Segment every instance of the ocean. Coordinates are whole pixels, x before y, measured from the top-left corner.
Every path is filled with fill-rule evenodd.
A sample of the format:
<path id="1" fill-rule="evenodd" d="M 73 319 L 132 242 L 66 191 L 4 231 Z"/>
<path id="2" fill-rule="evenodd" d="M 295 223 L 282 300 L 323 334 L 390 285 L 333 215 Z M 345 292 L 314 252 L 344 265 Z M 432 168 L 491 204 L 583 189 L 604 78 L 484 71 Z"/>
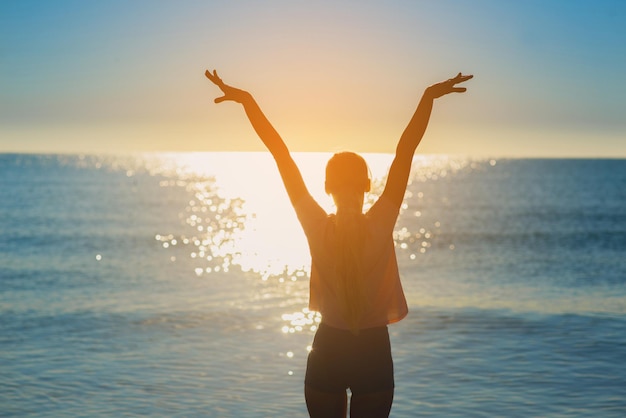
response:
<path id="1" fill-rule="evenodd" d="M 320 316 L 307 310 L 309 256 L 306 243 L 272 161 L 267 153 L 184 153 L 111 156 L 0 154 L 0 416 L 5 417 L 304 417 L 303 380 L 307 355 Z M 485 159 L 445 156 L 415 156 L 412 177 L 394 235 L 399 264 L 410 311 L 406 319 L 390 326 L 397 387 L 391 417 L 626 417 L 626 159 Z M 329 154 L 295 154 L 312 193 L 328 210 L 333 206 L 323 191 L 324 166 Z M 374 179 L 369 204 L 380 194 L 391 155 L 365 154 Z"/>

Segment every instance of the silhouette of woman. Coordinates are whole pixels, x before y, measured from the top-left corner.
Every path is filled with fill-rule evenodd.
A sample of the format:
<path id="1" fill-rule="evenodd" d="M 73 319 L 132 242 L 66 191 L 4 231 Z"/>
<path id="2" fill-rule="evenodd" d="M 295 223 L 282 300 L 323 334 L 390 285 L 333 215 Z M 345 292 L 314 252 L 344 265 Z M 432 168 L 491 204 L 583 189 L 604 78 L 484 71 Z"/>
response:
<path id="1" fill-rule="evenodd" d="M 371 189 L 367 166 L 362 156 L 349 152 L 335 153 L 326 166 L 325 191 L 333 197 L 337 213 L 328 215 L 309 194 L 300 172 L 284 142 L 265 116 L 251 94 L 243 90 L 225 84 L 214 69 L 213 74 L 207 70 L 204 74 L 224 93 L 214 102 L 232 101 L 241 103 L 253 127 L 274 158 L 290 200 L 307 237 L 312 258 L 309 309 L 321 312 L 322 320 L 316 332 L 308 359 L 305 380 L 305 398 L 310 417 L 345 417 L 347 412 L 347 388 L 351 390 L 350 417 L 388 417 L 392 405 L 394 389 L 393 366 L 387 325 L 403 319 L 408 311 L 399 276 L 392 235 L 406 189 L 414 153 L 426 129 L 435 99 L 453 92 L 465 92 L 465 88 L 456 85 L 474 77 L 460 73 L 455 77 L 427 87 L 413 116 L 398 142 L 395 157 L 391 165 L 384 190 L 377 201 L 366 213 L 362 212 L 365 193 Z"/>

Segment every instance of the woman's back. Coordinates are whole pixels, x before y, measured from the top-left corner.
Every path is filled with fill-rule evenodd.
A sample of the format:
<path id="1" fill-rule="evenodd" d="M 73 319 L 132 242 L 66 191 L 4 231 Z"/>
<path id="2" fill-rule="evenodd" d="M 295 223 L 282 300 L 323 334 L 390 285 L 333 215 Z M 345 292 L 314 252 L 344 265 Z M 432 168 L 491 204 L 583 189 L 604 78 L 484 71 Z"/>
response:
<path id="1" fill-rule="evenodd" d="M 361 240 L 362 252 L 360 259 L 360 276 L 355 278 L 364 291 L 366 308 L 358 322 L 357 328 L 366 328 L 384 325 L 398 321 L 406 316 L 408 310 L 399 277 L 392 235 L 399 209 L 383 198 L 377 201 L 361 219 L 363 234 L 359 237 L 353 237 L 354 240 Z M 309 309 L 320 312 L 324 321 L 337 328 L 348 329 L 353 328 L 344 315 L 342 296 L 337 290 L 337 285 L 340 280 L 337 265 L 340 261 L 335 249 L 338 236 L 336 217 L 327 215 L 313 199 L 303 199 L 294 206 L 308 240 L 312 258 Z"/>

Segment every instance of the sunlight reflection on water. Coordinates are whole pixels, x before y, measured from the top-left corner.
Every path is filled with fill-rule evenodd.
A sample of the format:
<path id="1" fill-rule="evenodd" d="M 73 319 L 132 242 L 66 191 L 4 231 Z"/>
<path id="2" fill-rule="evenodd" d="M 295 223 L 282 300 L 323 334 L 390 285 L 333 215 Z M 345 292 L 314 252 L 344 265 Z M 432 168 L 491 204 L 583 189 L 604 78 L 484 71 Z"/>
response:
<path id="1" fill-rule="evenodd" d="M 584 306 L 591 312 L 623 312 L 623 297 L 603 294 L 593 297 L 568 286 L 568 298 L 562 297 L 563 287 L 548 290 L 535 286 L 534 278 L 549 275 L 547 283 L 557 283 L 582 274 L 571 271 L 566 275 L 553 273 L 561 264 L 535 257 L 536 246 L 555 234 L 545 235 L 545 228 L 572 229 L 557 216 L 551 225 L 543 225 L 544 213 L 551 208 L 544 203 L 555 201 L 554 192 L 541 186 L 534 177 L 542 176 L 540 162 L 520 162 L 447 155 L 418 155 L 414 158 L 411 178 L 393 236 L 405 292 L 410 306 L 466 306 L 499 309 L 503 307 L 519 311 L 574 312 Z M 285 192 L 271 155 L 267 153 L 162 153 L 115 157 L 81 157 L 77 165 L 124 172 L 129 178 L 146 171 L 160 179 L 160 187 L 182 189 L 189 199 L 171 201 L 172 207 L 179 206 L 180 227 L 167 226 L 153 235 L 171 262 L 201 278 L 232 272 L 236 276 L 257 277 L 261 283 L 276 283 L 276 291 L 288 296 L 292 292 L 305 301 L 310 258 L 306 240 Z M 312 194 L 328 212 L 333 210 L 332 201 L 323 191 L 324 168 L 331 153 L 295 153 L 294 157 Z M 372 204 L 381 193 L 392 154 L 364 154 L 372 175 L 372 192 L 366 197 L 365 208 Z M 529 169 L 518 172 L 517 164 L 529 164 Z M 445 273 L 444 277 L 431 276 L 428 270 Z M 561 242 L 554 242 L 550 249 L 560 248 Z M 162 196 L 179 195 L 166 190 Z M 508 257 L 513 246 L 516 259 Z M 262 299 L 270 294 L 262 290 Z M 516 262 L 526 256 L 526 263 Z"/>
<path id="2" fill-rule="evenodd" d="M 189 234 L 178 236 L 168 232 L 157 234 L 154 238 L 161 243 L 164 249 L 173 252 L 171 259 L 174 263 L 182 257 L 191 259 L 195 274 L 200 277 L 217 272 L 227 272 L 235 266 L 243 272 L 256 274 L 263 281 L 274 281 L 282 284 L 306 280 L 310 269 L 310 257 L 306 240 L 289 201 L 271 155 L 264 153 L 237 153 L 236 159 L 229 153 L 210 153 L 206 154 L 183 154 L 159 155 L 160 163 L 153 159 L 149 165 L 151 172 L 169 178 L 161 182 L 161 187 L 184 187 L 193 197 L 181 211 L 181 219 L 188 228 Z M 312 195 L 329 213 L 334 210 L 332 201 L 323 190 L 325 165 L 332 153 L 304 153 L 293 155 Z M 446 156 L 420 156 L 415 158 L 412 180 L 421 182 L 445 177 L 465 168 L 469 163 L 469 159 Z M 424 228 L 411 231 L 404 227 L 394 232 L 394 238 L 400 249 L 410 251 L 411 261 L 419 254 L 424 254 L 431 245 L 432 232 Z M 370 207 L 381 193 L 392 156 L 387 154 L 365 154 L 372 177 L 372 192 L 366 197 L 365 208 Z M 283 313 L 282 333 L 292 333 L 306 331 L 314 332 L 321 319 L 320 315 L 303 307 L 302 311 Z M 412 193 L 407 192 L 407 198 L 412 198 Z"/>
<path id="3" fill-rule="evenodd" d="M 181 154 L 161 155 L 162 162 L 153 166 L 151 171 L 163 175 L 176 177 L 161 183 L 162 187 L 183 186 L 195 195 L 181 213 L 185 223 L 196 230 L 191 236 L 176 237 L 170 234 L 158 234 L 156 239 L 162 242 L 165 248 L 181 244 L 189 248 L 189 257 L 206 261 L 205 266 L 195 268 L 196 274 L 227 269 L 233 264 L 238 266 L 245 272 L 251 271 L 257 273 L 266 281 L 270 276 L 285 275 L 284 280 L 296 280 L 304 272 L 308 274 L 310 259 L 306 240 L 285 192 L 271 156 L 266 153 L 237 153 L 237 160 L 242 165 L 234 166 L 229 154 L 211 153 L 207 154 Z M 323 186 L 325 163 L 332 154 L 324 153 L 309 153 L 294 155 L 312 195 L 328 212 L 333 211 L 332 200 L 324 193 Z M 464 168 L 468 163 L 467 158 L 454 158 L 447 156 L 416 156 L 414 179 L 420 181 L 437 179 Z M 365 154 L 372 176 L 373 189 L 366 199 L 366 208 L 374 202 L 382 190 L 391 155 L 383 154 Z M 422 228 L 415 235 L 404 228 L 395 232 L 394 237 L 403 249 L 420 239 L 416 251 L 424 253 L 430 245 L 428 241 L 432 233 Z"/>

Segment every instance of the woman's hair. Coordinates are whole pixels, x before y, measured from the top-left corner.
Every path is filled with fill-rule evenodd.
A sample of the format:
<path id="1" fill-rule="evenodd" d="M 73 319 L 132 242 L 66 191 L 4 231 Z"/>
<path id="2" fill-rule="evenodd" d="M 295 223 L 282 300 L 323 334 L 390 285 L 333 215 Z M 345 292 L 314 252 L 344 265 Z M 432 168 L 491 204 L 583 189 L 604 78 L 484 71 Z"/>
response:
<path id="1" fill-rule="evenodd" d="M 326 165 L 326 175 L 325 188 L 327 193 L 333 195 L 342 191 L 353 191 L 361 195 L 365 192 L 369 191 L 370 187 L 369 171 L 366 161 L 359 155 L 352 152 L 341 152 L 333 155 Z"/>
<path id="2" fill-rule="evenodd" d="M 365 160 L 357 154 L 349 152 L 343 152 L 334 155 L 329 161 L 326 168 L 326 191 L 333 196 L 337 207 L 337 212 L 334 218 L 335 226 L 335 267 L 336 277 L 335 288 L 341 305 L 340 309 L 345 320 L 354 334 L 358 334 L 360 320 L 368 304 L 366 289 L 362 284 L 363 275 L 364 245 L 366 234 L 362 209 L 364 193 L 368 191 L 370 186 L 369 172 Z"/>

